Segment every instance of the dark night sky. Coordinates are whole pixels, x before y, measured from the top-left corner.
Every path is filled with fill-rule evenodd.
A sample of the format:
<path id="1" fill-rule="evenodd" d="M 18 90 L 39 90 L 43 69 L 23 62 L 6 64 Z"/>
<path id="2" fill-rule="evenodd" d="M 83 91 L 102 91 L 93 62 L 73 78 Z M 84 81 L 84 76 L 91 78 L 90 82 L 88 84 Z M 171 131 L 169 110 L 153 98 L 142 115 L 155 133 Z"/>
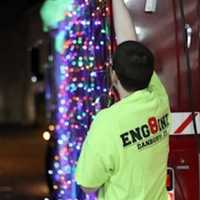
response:
<path id="1" fill-rule="evenodd" d="M 13 23 L 21 17 L 25 11 L 29 9 L 33 6 L 39 3 L 41 3 L 44 1 L 42 0 L 17 0 L 19 1 L 13 0 L 5 0 L 7 1 L 2 1 L 0 5 L 0 24 L 1 28 L 5 26 L 8 26 Z"/>

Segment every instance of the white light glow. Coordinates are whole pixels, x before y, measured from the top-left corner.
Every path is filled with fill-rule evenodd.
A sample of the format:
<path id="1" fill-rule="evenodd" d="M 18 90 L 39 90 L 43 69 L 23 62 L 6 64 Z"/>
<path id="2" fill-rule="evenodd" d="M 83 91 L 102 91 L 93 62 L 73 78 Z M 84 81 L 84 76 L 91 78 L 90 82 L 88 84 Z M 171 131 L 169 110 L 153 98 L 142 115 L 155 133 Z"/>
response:
<path id="1" fill-rule="evenodd" d="M 36 76 L 32 76 L 31 79 L 32 82 L 35 83 L 37 82 L 37 77 Z"/>
<path id="2" fill-rule="evenodd" d="M 49 141 L 51 137 L 51 134 L 47 131 L 46 130 L 43 134 L 43 139 L 47 141 Z"/>
<path id="3" fill-rule="evenodd" d="M 137 35 L 140 35 L 142 32 L 141 28 L 137 26 L 135 28 Z"/>

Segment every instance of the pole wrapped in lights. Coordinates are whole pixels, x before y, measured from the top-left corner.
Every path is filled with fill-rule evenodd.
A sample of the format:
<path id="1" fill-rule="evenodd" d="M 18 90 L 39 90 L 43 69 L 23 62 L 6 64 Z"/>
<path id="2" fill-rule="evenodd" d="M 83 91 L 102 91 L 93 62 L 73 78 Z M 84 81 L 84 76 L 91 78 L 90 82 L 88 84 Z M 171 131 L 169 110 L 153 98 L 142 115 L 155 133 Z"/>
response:
<path id="1" fill-rule="evenodd" d="M 103 106 L 101 101 L 99 100 L 101 96 L 106 96 L 108 92 L 108 86 L 106 78 L 106 70 L 111 64 L 110 8 L 104 0 L 91 1 L 87 0 L 57 0 L 58 4 L 62 1 L 63 5 L 67 8 L 61 12 L 65 15 L 64 20 L 48 23 L 44 19 L 49 19 L 47 14 L 44 18 L 45 12 L 49 12 L 48 5 L 52 4 L 52 0 L 48 0 L 42 10 L 42 14 L 46 27 L 55 29 L 56 23 L 56 33 L 54 36 L 55 45 L 54 66 L 54 71 L 57 94 L 56 99 L 55 123 L 56 127 L 54 136 L 56 145 L 54 151 L 54 155 L 52 168 L 49 172 L 53 179 L 53 198 L 57 200 L 77 200 L 87 199 L 92 200 L 96 198 L 95 195 L 85 196 L 78 187 L 75 182 L 75 173 L 76 165 L 84 139 L 94 116 Z M 55 12 L 55 6 L 51 6 L 52 10 L 51 19 L 55 19 L 52 16 Z"/>

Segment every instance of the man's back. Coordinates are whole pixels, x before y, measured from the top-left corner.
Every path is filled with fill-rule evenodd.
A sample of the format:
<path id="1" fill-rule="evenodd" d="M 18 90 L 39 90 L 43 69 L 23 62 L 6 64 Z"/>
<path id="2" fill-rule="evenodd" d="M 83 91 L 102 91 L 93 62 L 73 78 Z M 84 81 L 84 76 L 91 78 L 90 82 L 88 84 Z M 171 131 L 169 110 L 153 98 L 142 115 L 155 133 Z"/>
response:
<path id="1" fill-rule="evenodd" d="M 81 185 L 85 185 L 89 187 L 99 186 L 104 184 L 100 190 L 99 195 L 99 200 L 167 200 L 167 194 L 165 185 L 167 168 L 168 148 L 168 142 L 171 120 L 168 98 L 166 94 L 165 90 L 156 75 L 154 74 L 148 89 L 140 90 L 135 92 L 114 105 L 110 108 L 104 110 L 99 113 L 90 130 L 90 132 L 84 145 L 77 172 L 77 180 Z M 90 176 L 95 169 L 100 173 L 95 177 L 94 175 Z M 88 163 L 86 168 L 84 163 Z"/>

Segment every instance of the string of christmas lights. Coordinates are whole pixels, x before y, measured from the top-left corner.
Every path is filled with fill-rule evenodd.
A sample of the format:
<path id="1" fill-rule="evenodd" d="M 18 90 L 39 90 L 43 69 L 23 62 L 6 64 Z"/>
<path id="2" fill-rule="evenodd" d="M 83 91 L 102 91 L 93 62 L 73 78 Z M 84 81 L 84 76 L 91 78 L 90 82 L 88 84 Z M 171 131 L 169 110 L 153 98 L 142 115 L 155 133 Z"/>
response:
<path id="1" fill-rule="evenodd" d="M 52 168 L 48 172 L 53 180 L 53 199 L 60 200 L 93 200 L 97 198 L 93 195 L 85 196 L 75 182 L 75 173 L 76 165 L 84 139 L 91 123 L 95 115 L 103 106 L 100 97 L 108 94 L 108 86 L 106 78 L 106 70 L 111 64 L 111 44 L 110 21 L 110 10 L 108 4 L 103 0 L 92 1 L 86 0 L 75 0 L 68 2 L 71 9 L 65 12 L 65 19 L 59 23 L 57 33 L 55 36 L 55 48 L 56 52 L 54 56 L 54 70 L 57 92 L 57 98 L 56 96 L 57 107 L 55 119 L 55 131 L 54 135 L 56 146 L 54 150 L 54 155 Z"/>

